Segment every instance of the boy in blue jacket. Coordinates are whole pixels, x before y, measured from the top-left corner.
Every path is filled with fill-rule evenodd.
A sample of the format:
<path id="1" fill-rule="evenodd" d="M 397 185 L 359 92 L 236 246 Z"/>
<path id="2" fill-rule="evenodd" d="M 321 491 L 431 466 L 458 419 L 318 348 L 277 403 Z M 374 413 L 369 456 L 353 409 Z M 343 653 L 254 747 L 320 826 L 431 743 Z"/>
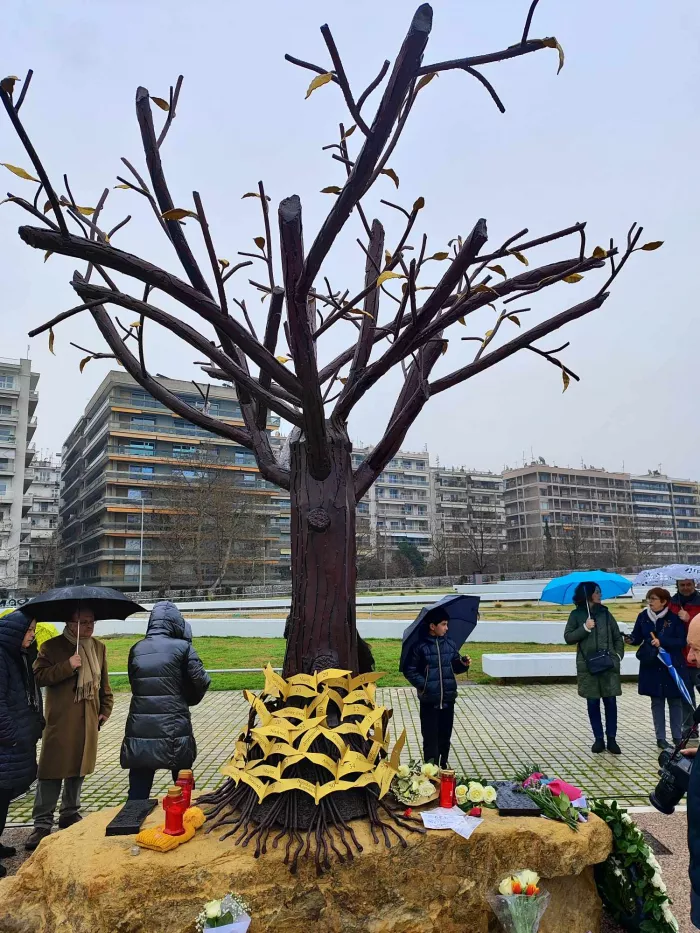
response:
<path id="1" fill-rule="evenodd" d="M 404 675 L 417 690 L 420 708 L 420 719 L 423 742 L 423 758 L 425 762 L 431 762 L 447 769 L 454 715 L 454 706 L 458 690 L 455 674 L 468 673 L 470 662 L 469 656 L 460 657 L 457 647 L 447 634 L 449 617 L 444 608 L 439 607 L 427 614 L 424 623 L 424 634 L 414 645 L 405 667 Z"/>

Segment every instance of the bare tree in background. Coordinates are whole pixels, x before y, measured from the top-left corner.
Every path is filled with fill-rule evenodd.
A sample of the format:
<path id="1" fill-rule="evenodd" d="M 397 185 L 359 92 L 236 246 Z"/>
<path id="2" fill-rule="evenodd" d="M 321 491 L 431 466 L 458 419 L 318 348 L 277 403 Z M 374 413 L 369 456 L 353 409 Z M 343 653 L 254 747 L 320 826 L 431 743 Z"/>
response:
<path id="1" fill-rule="evenodd" d="M 400 182 L 390 162 L 417 101 L 427 102 L 453 71 L 474 79 L 473 89 L 489 94 L 501 112 L 504 104 L 480 67 L 547 49 L 557 49 L 560 70 L 565 58 L 556 38 L 531 39 L 529 35 L 537 0 L 533 0 L 520 38 L 505 49 L 424 64 L 434 14 L 428 3 L 418 7 L 394 62 L 386 61 L 366 89 L 357 94 L 329 26 L 320 28 L 329 59 L 322 65 L 287 56 L 291 63 L 313 74 L 306 95 L 338 91 L 351 120 L 340 122 L 337 139 L 326 147 L 338 175 L 337 184 L 317 183 L 331 203 L 321 227 L 304 243 L 301 200 L 296 194 L 281 200 L 274 225 L 264 184 L 245 194 L 259 201 L 262 231 L 233 266 L 216 245 L 222 234 L 209 228 L 204 197 L 194 190 L 191 204 L 174 201 L 162 159 L 181 91 L 181 77 L 164 100 L 140 86 L 136 93 L 136 114 L 145 153 L 145 173 L 127 160 L 119 184 L 154 212 L 157 229 L 169 240 L 186 279 L 117 247 L 130 216 L 107 222 L 107 188 L 92 207 L 77 199 L 66 175 L 59 193 L 30 139 L 20 114 L 31 71 L 17 95 L 14 76 L 0 82 L 2 103 L 36 173 L 12 165 L 9 171 L 38 184 L 33 199 L 8 196 L 40 223 L 19 228 L 21 239 L 47 256 L 67 255 L 88 264 L 70 283 L 82 302 L 31 331 L 32 336 L 47 331 L 53 347 L 53 327 L 74 314 L 89 312 L 113 355 L 145 390 L 184 419 L 253 450 L 262 476 L 291 492 L 292 603 L 284 668 L 285 676 L 336 668 L 357 671 L 355 507 L 401 446 L 407 432 L 429 400 L 524 351 L 533 353 L 560 372 L 565 389 L 576 376 L 558 357 L 568 343 L 541 346 L 539 342 L 564 325 L 600 308 L 609 296 L 609 287 L 636 249 L 655 249 L 660 243 L 640 244 L 641 228 L 633 223 L 620 250 L 612 238 L 605 246 L 587 243 L 585 222 L 534 237 L 522 228 L 488 251 L 486 220 L 458 221 L 465 233 L 433 246 L 417 228 L 426 200 L 415 191 L 404 205 L 386 197 Z M 294 790 L 258 812 L 253 791 L 243 784 L 223 790 L 218 812 L 239 827 L 257 818 L 258 847 L 276 821 L 297 834 L 301 824 L 315 829 L 319 870 L 327 859 L 326 834 L 350 816 L 364 814 L 383 829 L 376 792 L 358 791 L 349 810 L 332 809 L 346 794 L 331 794 L 309 811 L 296 810 Z M 164 329 L 185 341 L 210 375 L 236 385 L 245 424 L 241 428 L 206 414 L 173 395 L 148 367 L 148 346 Z M 347 420 L 357 404 L 395 370 L 403 380 L 383 436 L 361 464 L 353 466 Z M 360 264 L 339 286 L 330 282 L 325 262 L 339 237 L 356 230 Z M 294 426 L 286 452 L 277 458 L 266 430 L 269 409 Z M 524 315 L 534 315 L 533 300 L 546 288 L 561 298 L 563 310 L 524 328 Z M 266 299 L 264 320 L 251 309 L 234 274 L 254 262 L 263 272 L 249 281 L 253 294 Z M 424 140 L 425 159 L 435 145 L 449 146 L 453 121 L 463 114 L 446 114 L 442 130 Z M 324 361 L 324 336 L 348 331 L 347 349 Z M 365 209 L 379 208 L 384 213 L 400 221 L 400 232 L 387 238 L 380 219 L 369 220 Z M 559 242 L 566 246 L 562 260 L 536 265 L 537 248 Z M 160 306 L 162 295 L 198 316 L 197 329 Z M 588 272 L 604 272 L 588 295 L 569 296 L 588 288 Z M 163 125 L 156 129 L 152 104 L 165 113 Z M 489 308 L 486 330 L 476 312 Z M 209 189 L 208 199 L 222 199 L 218 187 Z M 89 359 L 106 355 L 82 348 Z M 367 739 L 358 739 L 357 749 L 368 749 Z M 368 103 L 376 91 L 379 99 L 368 111 Z"/>
<path id="2" fill-rule="evenodd" d="M 258 577 L 257 571 L 266 557 L 266 536 L 269 517 L 267 503 L 269 495 L 244 488 L 241 472 L 223 469 L 215 456 L 205 450 L 189 457 L 173 470 L 172 481 L 156 489 L 153 502 L 158 508 L 153 515 L 158 517 L 159 533 L 155 539 L 160 559 L 155 561 L 156 571 L 170 587 L 195 586 L 213 593 L 225 583 L 238 583 Z"/>

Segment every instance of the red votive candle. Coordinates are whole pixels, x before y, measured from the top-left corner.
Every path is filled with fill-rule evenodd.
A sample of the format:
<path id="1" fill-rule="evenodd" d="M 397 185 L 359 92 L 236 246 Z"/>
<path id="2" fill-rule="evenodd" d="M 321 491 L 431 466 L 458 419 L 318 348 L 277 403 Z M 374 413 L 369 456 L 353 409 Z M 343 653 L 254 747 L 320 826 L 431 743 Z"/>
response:
<path id="1" fill-rule="evenodd" d="M 454 770 L 450 769 L 440 770 L 440 792 L 439 799 L 441 808 L 446 808 L 450 809 L 455 805 L 456 799 L 455 791 L 456 789 L 456 775 Z"/>

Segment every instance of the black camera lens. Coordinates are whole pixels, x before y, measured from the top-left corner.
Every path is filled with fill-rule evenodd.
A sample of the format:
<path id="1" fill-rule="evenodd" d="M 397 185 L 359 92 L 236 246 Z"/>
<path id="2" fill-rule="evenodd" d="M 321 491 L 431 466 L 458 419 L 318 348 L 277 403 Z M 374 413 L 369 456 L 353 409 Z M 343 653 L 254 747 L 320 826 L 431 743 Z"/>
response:
<path id="1" fill-rule="evenodd" d="M 649 795 L 649 799 L 652 805 L 663 814 L 670 815 L 675 812 L 675 807 L 679 804 L 685 793 L 685 788 L 679 787 L 672 776 L 664 773 L 661 778 L 656 787 Z"/>

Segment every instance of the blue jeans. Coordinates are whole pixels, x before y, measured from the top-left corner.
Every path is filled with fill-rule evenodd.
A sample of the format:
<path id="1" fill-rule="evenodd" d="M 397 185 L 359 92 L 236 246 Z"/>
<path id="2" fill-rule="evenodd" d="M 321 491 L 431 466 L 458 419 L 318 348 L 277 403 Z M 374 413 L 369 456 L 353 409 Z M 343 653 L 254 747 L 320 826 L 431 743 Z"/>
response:
<path id="1" fill-rule="evenodd" d="M 606 728 L 604 733 L 601 715 L 600 703 L 600 699 L 587 699 L 587 705 L 589 718 L 595 739 L 604 739 L 604 734 L 611 738 L 615 738 L 617 730 L 617 702 L 616 697 L 612 697 L 604 697 L 602 701 L 605 709 Z"/>

